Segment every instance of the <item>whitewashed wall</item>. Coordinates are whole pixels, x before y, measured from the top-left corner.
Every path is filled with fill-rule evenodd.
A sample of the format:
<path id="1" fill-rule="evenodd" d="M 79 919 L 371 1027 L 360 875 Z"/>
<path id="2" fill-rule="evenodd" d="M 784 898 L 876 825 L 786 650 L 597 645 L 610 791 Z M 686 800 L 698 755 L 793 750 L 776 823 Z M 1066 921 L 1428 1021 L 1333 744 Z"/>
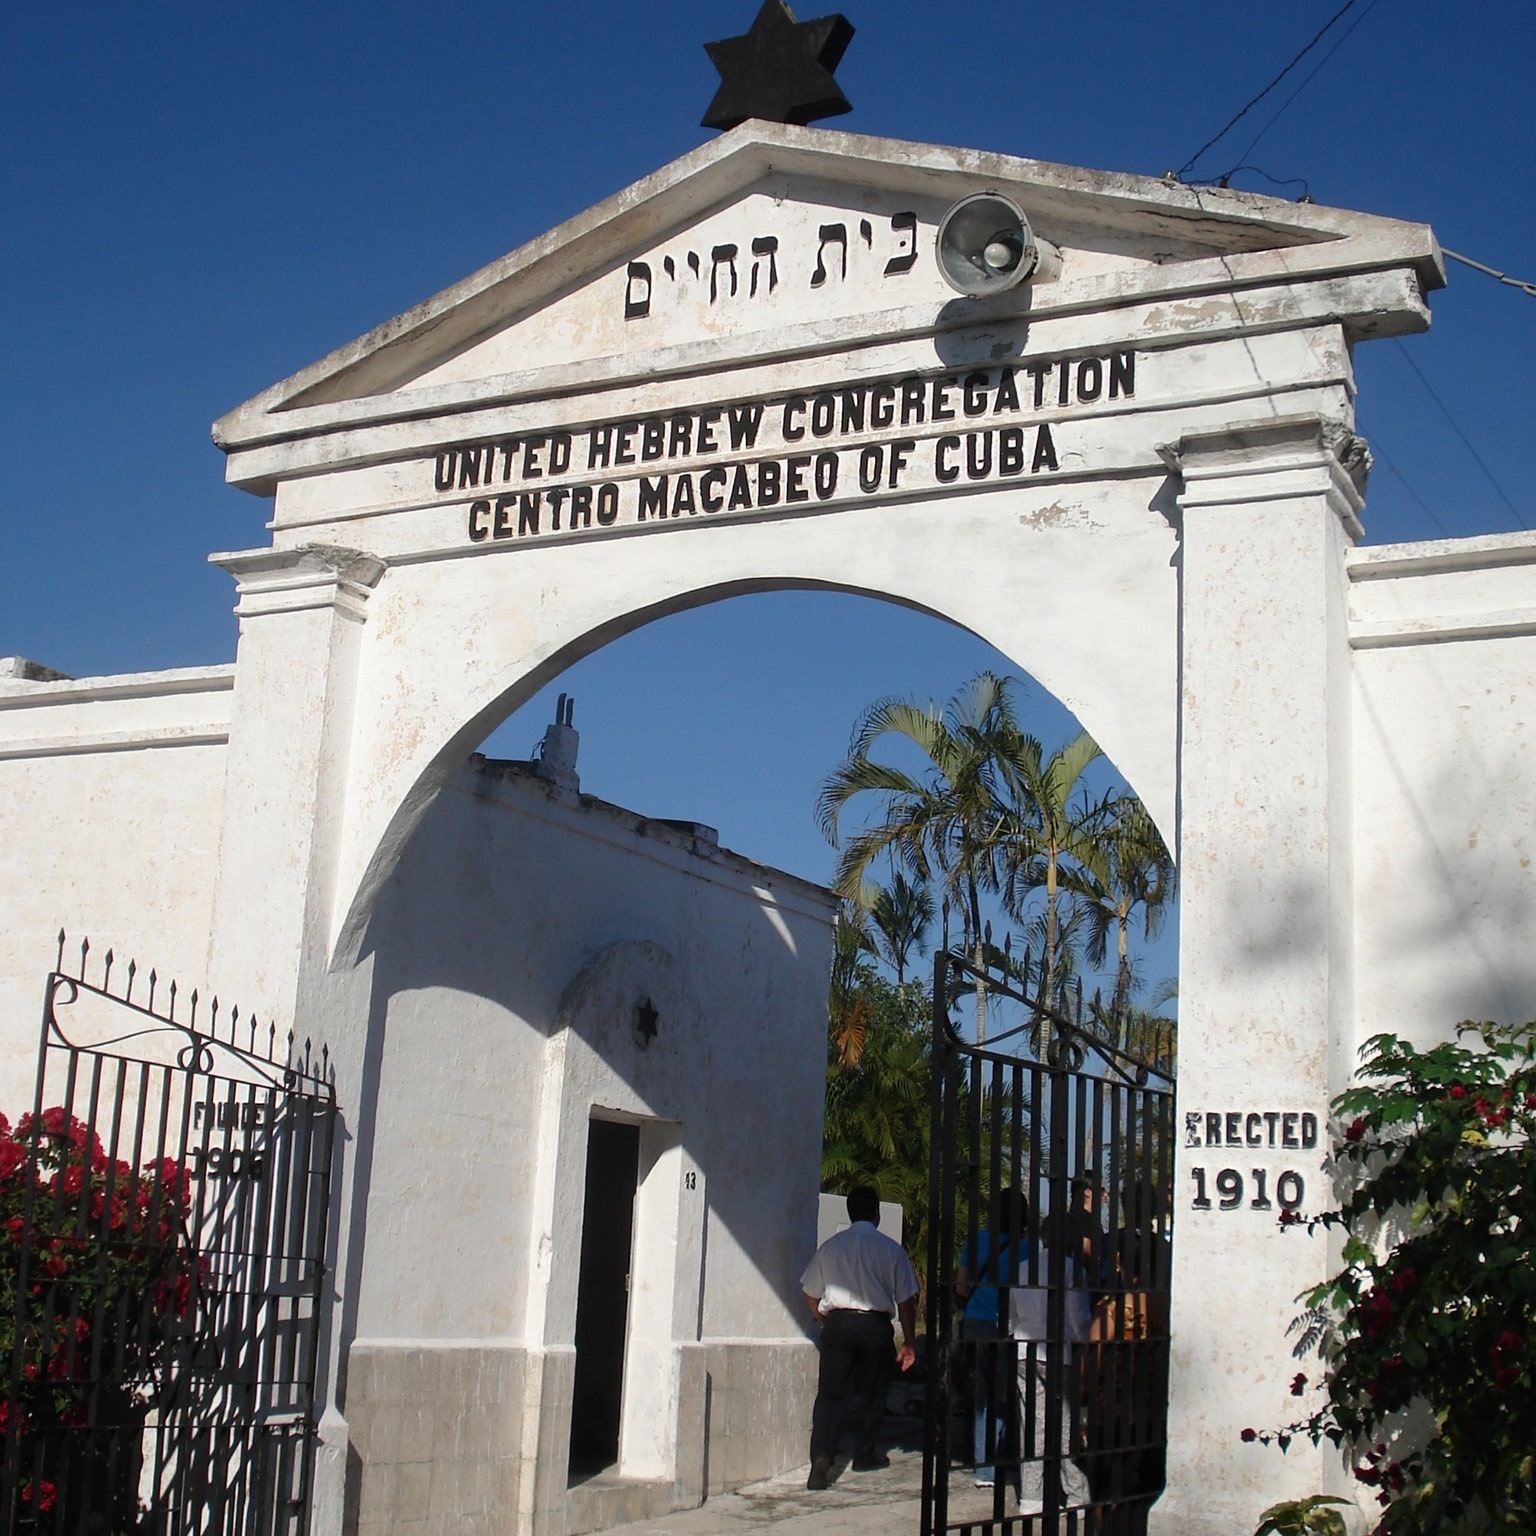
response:
<path id="1" fill-rule="evenodd" d="M 821 890 L 715 848 L 711 838 L 569 794 L 518 768 L 476 760 L 453 779 L 423 819 L 383 895 L 365 941 L 373 959 L 372 1084 L 356 1125 L 357 1157 L 349 1293 L 357 1299 L 346 1411 L 361 1464 L 357 1504 L 362 1530 L 410 1520 L 401 1485 L 471 1488 L 490 1478 L 506 1519 L 521 1504 L 542 1531 L 584 1530 L 595 1515 L 565 1481 L 588 1117 L 594 1112 L 642 1124 L 642 1159 L 620 1475 L 650 1481 L 640 1513 L 698 1501 L 708 1459 L 717 1488 L 801 1461 L 814 1359 L 800 1315 L 796 1278 L 814 1246 L 831 902 Z M 643 1049 L 632 1036 L 632 1008 L 643 995 L 658 1008 L 658 1037 Z M 498 1375 L 493 1413 L 462 1384 L 490 1361 Z M 429 1399 L 436 1426 L 417 1422 Z"/>
<path id="2" fill-rule="evenodd" d="M 672 1262 L 646 1268 L 672 1365 L 657 1371 L 660 1436 L 624 1433 L 636 1468 L 673 1468 L 666 1498 L 683 1503 L 792 1451 L 751 1441 L 752 1405 L 803 1389 L 781 1277 L 801 1256 L 740 1213 L 759 1138 L 781 1122 L 778 988 L 795 949 L 809 967 L 788 1001 L 821 1004 L 814 903 L 694 897 L 686 869 L 655 862 L 656 903 L 637 911 L 610 881 L 528 941 L 544 968 L 475 919 L 490 909 L 532 927 L 562 862 L 544 853 L 526 883 L 455 885 L 450 850 L 477 856 L 459 767 L 486 730 L 572 660 L 648 619 L 736 592 L 815 584 L 864 591 L 941 615 L 988 639 L 1078 713 L 1175 839 L 1182 869 L 1180 1110 L 1198 1115 L 1179 1150 L 1169 1486 L 1152 1523 L 1165 1536 L 1231 1536 L 1274 1499 L 1339 1477 L 1325 1457 L 1241 1446 L 1237 1429 L 1286 1417 L 1291 1298 L 1327 1271 L 1326 1246 L 1279 1229 L 1263 1203 L 1226 1211 L 1197 1199 L 1197 1175 L 1233 1161 L 1251 1184 L 1315 1178 L 1322 1148 L 1295 1139 L 1349 1076 L 1361 1037 L 1386 1026 L 1433 1038 L 1461 1014 L 1532 1012 L 1531 732 L 1536 546 L 1526 537 L 1359 551 L 1366 453 L 1353 432 L 1353 346 L 1423 328 L 1444 267 L 1428 228 L 1338 210 L 959 150 L 748 123 L 269 390 L 216 425 L 232 481 L 274 501 L 273 547 L 218 557 L 238 582 L 241 646 L 232 671 L 0 688 L 0 769 L 8 863 L 3 1071 L 19 1079 L 35 1033 L 36 988 L 61 919 L 157 956 L 328 1042 L 343 1104 L 362 1111 L 338 1169 L 338 1314 L 324 1360 L 315 1531 L 438 1517 L 542 1534 L 597 1523 L 615 1510 L 571 1505 L 550 1469 L 563 1468 L 571 1372 L 565 1304 L 541 1283 L 571 1246 L 568 1182 L 591 1103 L 684 1127 L 653 1147 L 662 1182 L 705 1174 L 711 1218 L 702 1225 L 668 1192 Z M 933 233 L 953 200 L 1003 189 L 1062 252 L 1056 278 L 983 301 L 956 300 L 935 273 Z M 710 1038 L 686 1062 L 692 1102 L 749 1106 L 725 1137 L 628 1059 L 605 1008 L 640 974 Z M 523 828 L 531 849 L 562 825 L 595 869 L 638 848 L 639 833 L 557 804 Z M 912 417 L 815 428 L 813 401 L 844 389 L 901 395 L 915 378 Z M 698 981 L 696 924 L 736 910 L 742 976 Z M 642 499 L 643 420 L 678 416 L 693 438 L 645 462 L 672 487 L 666 520 Z M 531 517 L 554 478 L 568 515 L 583 488 L 597 516 L 574 529 Z M 726 407 L 763 406 L 763 441 L 722 446 Z M 990 468 L 961 475 L 961 435 L 993 433 Z M 431 1283 L 438 1252 L 498 1284 Z M 684 1466 L 709 1416 L 730 1456 Z M 828 494 L 782 495 L 803 451 Z M 980 373 L 988 399 L 967 422 L 961 376 Z M 794 1096 L 819 1107 L 819 1045 Z M 729 1053 L 712 1035 L 717 1005 L 733 1024 Z M 999 455 L 1004 420 L 1019 434 L 1009 470 Z M 360 1459 L 381 1471 L 359 1498 Z"/>
<path id="3" fill-rule="evenodd" d="M 1362 1036 L 1390 1029 L 1420 1041 L 1439 1038 L 1460 1018 L 1525 1020 L 1536 1016 L 1536 657 L 1536 536 L 1515 535 L 1361 549 L 1351 557 L 1356 884 L 1358 923 L 1356 1002 Z"/>
<path id="4" fill-rule="evenodd" d="M 0 1109 L 12 1116 L 32 1103 L 44 979 L 56 962 L 58 930 L 68 929 L 72 958 L 82 937 L 90 937 L 97 959 L 113 947 L 121 970 L 130 957 L 189 988 L 205 981 L 234 669 L 221 667 L 39 683 L 0 673 L 0 1064 Z"/>

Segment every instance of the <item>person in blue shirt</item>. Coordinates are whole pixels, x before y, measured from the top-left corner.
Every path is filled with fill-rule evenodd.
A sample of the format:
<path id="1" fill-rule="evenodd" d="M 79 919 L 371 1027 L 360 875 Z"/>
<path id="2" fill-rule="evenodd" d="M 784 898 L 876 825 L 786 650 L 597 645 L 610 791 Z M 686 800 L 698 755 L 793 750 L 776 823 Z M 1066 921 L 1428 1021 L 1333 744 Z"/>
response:
<path id="1" fill-rule="evenodd" d="M 1015 1364 L 1009 1334 L 1009 1312 L 1006 1292 L 1029 1253 L 1029 1206 L 1021 1191 L 1005 1187 L 996 1198 L 993 1220 L 965 1245 L 958 1264 L 955 1284 L 957 1296 L 966 1303 L 961 1323 L 961 1340 L 972 1345 L 974 1392 L 973 1436 L 974 1476 L 978 1488 L 994 1485 L 994 1457 L 1006 1453 L 1008 1395 L 1015 1391 Z"/>

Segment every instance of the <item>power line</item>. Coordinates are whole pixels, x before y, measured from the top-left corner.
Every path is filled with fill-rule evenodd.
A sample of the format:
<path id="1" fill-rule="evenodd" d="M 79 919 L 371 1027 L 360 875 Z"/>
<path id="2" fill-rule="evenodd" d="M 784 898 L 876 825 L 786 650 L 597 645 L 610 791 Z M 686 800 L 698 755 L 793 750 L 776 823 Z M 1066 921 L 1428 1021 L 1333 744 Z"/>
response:
<path id="1" fill-rule="evenodd" d="M 1442 247 L 1442 254 L 1483 273 L 1494 277 L 1502 283 L 1523 291 L 1529 296 L 1536 298 L 1536 282 L 1529 282 L 1512 278 L 1506 274 L 1454 251 Z"/>
<path id="2" fill-rule="evenodd" d="M 1416 501 L 1435 528 L 1444 536 L 1448 538 L 1452 536 L 1428 503 L 1398 467 L 1382 446 L 1376 432 L 1368 427 L 1366 434 L 1373 457 L 1379 460 L 1398 480 L 1411 497 Z"/>
<path id="3" fill-rule="evenodd" d="M 1422 384 L 1507 507 L 1515 521 L 1516 527 L 1525 530 L 1530 526 L 1521 517 L 1510 498 L 1450 412 L 1448 408 L 1397 337 L 1392 338 L 1399 351 Z"/>
<path id="4" fill-rule="evenodd" d="M 1242 169 L 1241 164 L 1254 149 L 1273 125 L 1324 67 L 1357 27 L 1364 21 L 1380 0 L 1370 0 L 1370 4 L 1357 16 L 1336 40 L 1327 52 L 1268 120 L 1249 144 L 1237 157 L 1239 164 L 1235 169 Z M 1236 172 L 1227 172 L 1228 177 Z"/>
<path id="5" fill-rule="evenodd" d="M 1280 73 L 1253 98 L 1211 139 L 1198 150 L 1174 175 L 1180 180 L 1198 161 L 1205 152 L 1221 140 L 1238 122 L 1288 75 L 1340 19 L 1357 4 L 1360 0 L 1347 0 L 1344 4 Z"/>

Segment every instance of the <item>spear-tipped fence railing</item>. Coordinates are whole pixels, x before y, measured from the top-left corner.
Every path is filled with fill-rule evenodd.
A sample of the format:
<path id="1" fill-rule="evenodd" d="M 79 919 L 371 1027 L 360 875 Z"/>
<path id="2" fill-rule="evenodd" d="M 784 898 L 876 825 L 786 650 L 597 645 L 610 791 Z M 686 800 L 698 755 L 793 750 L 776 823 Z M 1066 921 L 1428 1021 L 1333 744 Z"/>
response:
<path id="1" fill-rule="evenodd" d="M 13 1261 L 8 1295 L 0 1290 L 0 1369 L 8 1369 L 0 1476 L 0 1536 L 100 1530 L 178 1536 L 302 1536 L 308 1523 L 318 1333 L 323 1295 L 336 1084 L 328 1051 L 242 1011 L 107 953 L 95 960 L 88 939 L 73 947 L 61 931 L 56 962 L 46 981 L 36 1084 L 31 1112 L 1 1138 L 0 1200 Z"/>

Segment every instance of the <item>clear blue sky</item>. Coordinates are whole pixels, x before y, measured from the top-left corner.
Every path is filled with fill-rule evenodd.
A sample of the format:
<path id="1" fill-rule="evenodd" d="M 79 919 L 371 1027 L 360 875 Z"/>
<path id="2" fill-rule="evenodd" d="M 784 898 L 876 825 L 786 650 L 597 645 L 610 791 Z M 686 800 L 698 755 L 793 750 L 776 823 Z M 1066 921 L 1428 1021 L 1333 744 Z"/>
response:
<path id="1" fill-rule="evenodd" d="M 228 408 L 694 146 L 716 80 L 701 43 L 746 30 L 758 0 L 669 0 L 665 5 L 460 3 L 58 4 L 8 8 L 0 52 L 0 520 L 0 654 L 21 653 L 76 675 L 213 663 L 233 657 L 232 588 L 205 553 L 265 544 L 266 504 L 225 486 L 208 424 Z M 809 806 L 860 705 L 887 691 L 944 697 L 978 668 L 1008 664 L 968 635 L 890 607 L 828 595 L 750 598 L 665 621 L 597 654 L 560 685 L 576 692 L 585 788 L 645 812 L 710 821 L 731 847 L 818 879 L 831 868 Z M 842 0 L 857 33 L 838 76 L 855 110 L 831 126 L 1152 175 L 1181 166 L 1313 36 L 1344 0 L 1257 6 L 1222 0 L 1095 0 L 1055 7 Z M 1536 278 L 1536 118 L 1531 102 L 1536 6 L 1359 0 L 1338 28 L 1190 174 L 1219 176 L 1316 64 L 1322 68 L 1249 154 L 1233 185 L 1316 201 L 1432 223 L 1444 245 L 1523 278 Z M 1359 349 L 1360 424 L 1378 456 L 1365 522 L 1372 543 L 1511 530 L 1536 522 L 1536 300 L 1455 266 L 1428 336 Z M 526 755 L 552 710 L 539 698 L 496 738 L 505 755 Z M 1068 725 L 1046 710 L 1040 729 L 1059 738 Z"/>

